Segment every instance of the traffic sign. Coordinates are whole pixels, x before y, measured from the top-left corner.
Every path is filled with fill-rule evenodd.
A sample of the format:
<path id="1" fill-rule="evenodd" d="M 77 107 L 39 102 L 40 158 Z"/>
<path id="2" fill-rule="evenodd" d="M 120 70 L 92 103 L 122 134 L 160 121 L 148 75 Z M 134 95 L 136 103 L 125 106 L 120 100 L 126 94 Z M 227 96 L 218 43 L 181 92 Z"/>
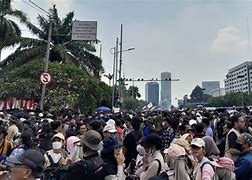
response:
<path id="1" fill-rule="evenodd" d="M 97 21 L 74 21 L 72 25 L 72 40 L 77 40 L 82 41 L 86 40 L 93 41 L 97 40 Z"/>
<path id="2" fill-rule="evenodd" d="M 40 75 L 40 79 L 41 83 L 46 85 L 50 83 L 52 79 L 52 77 L 49 73 L 45 72 L 44 72 Z"/>

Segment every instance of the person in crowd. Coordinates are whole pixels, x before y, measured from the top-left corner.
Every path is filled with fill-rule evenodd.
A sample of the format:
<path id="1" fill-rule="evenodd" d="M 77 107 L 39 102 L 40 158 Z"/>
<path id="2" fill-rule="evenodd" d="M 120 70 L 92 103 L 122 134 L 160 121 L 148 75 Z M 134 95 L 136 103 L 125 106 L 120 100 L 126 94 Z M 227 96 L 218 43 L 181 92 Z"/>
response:
<path id="1" fill-rule="evenodd" d="M 125 138 L 123 142 L 124 149 L 125 161 L 125 166 L 128 167 L 132 160 L 135 161 L 138 154 L 138 153 L 136 149 L 137 145 L 139 144 L 140 140 L 143 136 L 142 132 L 140 129 L 141 121 L 139 117 L 138 116 L 134 116 L 131 121 L 131 123 L 133 130 L 125 136 Z"/>
<path id="2" fill-rule="evenodd" d="M 18 134 L 19 130 L 16 124 L 17 123 L 16 120 L 11 118 L 9 121 L 10 125 L 7 130 L 7 134 L 8 133 L 6 137 L 7 140 L 13 142 L 15 136 Z"/>
<path id="3" fill-rule="evenodd" d="M 74 150 L 74 148 L 76 145 L 80 140 L 81 139 L 76 136 L 69 136 L 71 137 L 67 138 L 66 143 L 66 148 L 69 155 L 71 156 Z"/>
<path id="4" fill-rule="evenodd" d="M 0 126 L 0 159 L 1 159 L 0 161 L 2 161 L 5 157 L 10 155 L 13 147 L 12 143 L 6 139 L 7 133 L 7 131 L 5 127 L 4 126 Z"/>
<path id="5" fill-rule="evenodd" d="M 76 136 L 77 135 L 76 126 L 76 122 L 73 118 L 69 123 L 68 129 L 66 131 L 66 138 L 69 138 L 71 136 Z"/>
<path id="6" fill-rule="evenodd" d="M 143 142 L 143 146 L 146 152 L 143 159 L 143 165 L 139 171 L 137 172 L 141 174 L 136 174 L 139 176 L 140 180 L 147 180 L 151 177 L 158 175 L 164 170 L 164 161 L 163 157 L 161 153 L 162 145 L 162 140 L 159 135 L 152 133 L 144 138 Z"/>
<path id="7" fill-rule="evenodd" d="M 252 138 L 251 134 L 247 133 L 242 133 L 241 136 L 238 137 L 237 142 L 237 143 L 241 145 L 241 153 L 236 163 L 236 167 L 235 172 L 237 180 L 243 180 L 252 179 L 252 153 L 251 149 L 252 145 Z"/>
<path id="8" fill-rule="evenodd" d="M 39 151 L 33 149 L 29 149 L 20 156 L 18 157 L 12 157 L 14 156 L 7 157 L 6 162 L 7 167 L 8 165 L 9 173 L 3 175 L 7 176 L 6 177 L 6 179 L 17 180 L 40 180 L 43 169 L 44 162 L 45 160 L 43 154 Z M 3 179 L 5 178 L 2 175 L 0 178 Z"/>
<path id="9" fill-rule="evenodd" d="M 240 150 L 241 148 L 240 144 L 237 143 L 237 137 L 238 139 L 241 135 L 242 130 L 245 128 L 245 121 L 244 117 L 240 114 L 236 114 L 231 117 L 231 121 L 233 125 L 233 128 L 228 132 L 226 140 L 225 149 L 225 157 L 227 157 L 231 158 L 235 163 L 237 159 L 239 154 L 240 154 Z"/>
<path id="10" fill-rule="evenodd" d="M 210 120 L 206 118 L 204 118 L 203 117 L 202 122 L 204 126 L 205 132 L 205 136 L 208 136 L 213 138 L 214 136 L 213 130 L 212 129 L 210 125 Z"/>
<path id="11" fill-rule="evenodd" d="M 30 122 L 26 120 L 27 121 L 23 121 L 22 123 L 23 127 L 23 131 L 28 131 L 31 135 L 32 133 L 32 137 L 35 137 L 34 131 L 30 128 L 31 123 Z"/>
<path id="12" fill-rule="evenodd" d="M 62 130 L 62 125 L 60 121 L 53 121 L 49 124 L 48 120 L 43 120 L 42 124 L 42 130 L 38 137 L 40 141 L 39 146 L 39 148 L 45 150 L 43 151 L 48 151 L 52 149 L 52 137 L 59 132 L 63 131 Z"/>
<path id="13" fill-rule="evenodd" d="M 87 127 L 86 126 L 84 123 L 82 123 L 78 125 L 77 128 L 77 137 L 80 138 L 80 136 L 84 135 L 87 131 Z"/>
<path id="14" fill-rule="evenodd" d="M 105 180 L 118 180 L 125 179 L 124 170 L 124 156 L 122 152 L 122 145 L 119 141 L 114 138 L 110 138 L 104 141 L 103 142 L 103 148 L 101 152 L 101 157 L 103 160 L 105 164 L 104 167 L 106 169 L 106 173 Z"/>
<path id="15" fill-rule="evenodd" d="M 168 118 L 166 118 L 162 123 L 162 130 L 161 128 L 160 134 L 162 141 L 162 150 L 164 150 L 170 146 L 170 144 L 174 138 L 175 137 L 175 133 L 173 129 L 170 124 L 171 124 L 171 120 Z"/>
<path id="16" fill-rule="evenodd" d="M 125 128 L 123 130 L 124 137 L 132 130 L 131 121 L 131 120 L 130 116 L 126 116 L 124 120 L 125 120 Z"/>
<path id="17" fill-rule="evenodd" d="M 174 175 L 173 176 L 174 180 L 190 180 L 191 169 L 192 167 L 192 163 L 191 159 L 189 159 L 188 155 L 189 152 L 188 147 L 189 149 L 189 144 L 186 140 L 182 139 L 179 139 L 174 142 L 174 143 L 170 145 L 170 147 L 164 150 L 165 157 L 165 161 L 170 169 L 174 171 Z"/>
<path id="18" fill-rule="evenodd" d="M 115 138 L 115 134 L 117 131 L 114 125 L 108 124 L 103 128 L 103 132 L 104 140 L 108 139 L 112 137 L 113 138 Z"/>
<path id="19" fill-rule="evenodd" d="M 153 132 L 154 132 L 154 126 L 153 126 L 151 117 L 146 118 L 144 119 L 144 123 L 145 127 L 143 129 L 143 133 L 144 137 L 145 137 Z"/>
<path id="20" fill-rule="evenodd" d="M 223 137 L 220 139 L 218 139 L 218 143 L 217 146 L 220 152 L 220 157 L 223 157 L 225 154 L 225 149 L 226 137 L 229 131 L 233 128 L 233 124 L 229 121 L 226 121 L 225 125 L 224 125 L 222 130 L 223 132 Z"/>
<path id="21" fill-rule="evenodd" d="M 213 179 L 215 173 L 213 168 L 210 164 L 206 163 L 205 165 L 205 162 L 210 161 L 206 156 L 205 158 L 205 143 L 203 139 L 199 138 L 194 138 L 191 143 L 191 148 L 192 154 L 195 158 L 196 159 L 196 163 L 193 170 L 192 177 L 193 180 L 212 180 L 212 177 Z"/>
<path id="22" fill-rule="evenodd" d="M 205 156 L 209 159 L 218 159 L 220 154 L 220 152 L 215 142 L 212 137 L 208 136 L 205 136 L 201 138 L 204 140 L 205 144 Z"/>
<path id="23" fill-rule="evenodd" d="M 65 138 L 63 134 L 61 133 L 56 133 L 52 138 L 52 149 L 46 152 L 44 156 L 45 158 L 45 168 L 50 167 L 57 167 L 61 164 L 64 164 L 61 161 L 65 160 L 67 156 L 67 154 L 65 150 L 64 149 Z"/>
<path id="24" fill-rule="evenodd" d="M 193 138 L 201 138 L 205 136 L 204 129 L 204 125 L 202 123 L 198 123 L 193 125 L 195 133 Z"/>
<path id="25" fill-rule="evenodd" d="M 68 167 L 68 172 L 65 178 L 65 179 L 84 180 L 104 180 L 106 174 L 103 172 L 105 171 L 104 166 L 103 168 L 104 163 L 102 159 L 98 154 L 98 150 L 101 150 L 101 142 L 102 138 L 100 134 L 97 131 L 93 130 L 89 130 L 82 136 L 81 141 L 82 148 L 84 155 L 84 159 L 80 161 L 76 162 Z"/>
<path id="26" fill-rule="evenodd" d="M 11 153 L 10 156 L 12 156 L 16 158 L 17 158 L 23 154 L 26 150 L 31 149 L 34 147 L 34 142 L 32 138 L 32 134 L 28 133 L 30 132 L 24 131 L 21 135 L 19 139 L 19 141 L 17 147 L 14 148 Z"/>

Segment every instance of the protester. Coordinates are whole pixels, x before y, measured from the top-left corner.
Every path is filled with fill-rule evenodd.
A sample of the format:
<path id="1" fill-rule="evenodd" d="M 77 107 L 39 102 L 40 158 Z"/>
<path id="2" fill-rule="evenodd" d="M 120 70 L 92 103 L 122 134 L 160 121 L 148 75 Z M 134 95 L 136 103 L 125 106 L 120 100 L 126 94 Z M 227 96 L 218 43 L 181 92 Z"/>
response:
<path id="1" fill-rule="evenodd" d="M 7 130 L 8 135 L 6 137 L 7 140 L 11 142 L 13 142 L 15 136 L 18 134 L 19 130 L 17 126 L 16 127 L 16 123 L 17 123 L 15 119 L 10 119 L 9 124 L 10 122 L 10 125 Z"/>
<path id="2" fill-rule="evenodd" d="M 205 136 L 208 136 L 213 138 L 214 136 L 213 130 L 212 129 L 210 125 L 210 120 L 206 118 L 203 118 L 202 121 L 203 124 L 205 129 Z"/>
<path id="3" fill-rule="evenodd" d="M 2 162 L 3 158 L 5 158 L 5 157 L 10 155 L 12 150 L 12 143 L 6 139 L 7 133 L 7 131 L 5 127 L 1 126 L 0 127 L 0 158 Z"/>
<path id="4" fill-rule="evenodd" d="M 162 122 L 162 128 L 160 132 L 161 137 L 162 141 L 162 150 L 164 150 L 170 146 L 170 144 L 174 138 L 175 137 L 175 133 L 172 127 L 171 126 L 171 120 L 167 118 Z"/>
<path id="5" fill-rule="evenodd" d="M 228 157 L 231 158 L 235 163 L 237 159 L 241 149 L 241 145 L 237 143 L 237 137 L 238 139 L 241 135 L 241 131 L 245 128 L 245 121 L 244 117 L 240 114 L 236 114 L 231 117 L 231 121 L 233 125 L 233 128 L 228 132 L 226 140 L 225 151 L 225 157 Z"/>
<path id="6" fill-rule="evenodd" d="M 238 137 L 237 142 L 237 143 L 241 145 L 241 154 L 240 154 L 236 164 L 236 167 L 235 172 L 237 180 L 243 180 L 252 179 L 252 153 L 251 149 L 252 145 L 252 136 L 248 133 L 242 133 L 241 136 Z"/>
<path id="7" fill-rule="evenodd" d="M 195 164 L 192 176 L 193 180 L 202 180 L 200 179 L 207 180 L 212 180 L 212 177 L 213 179 L 215 173 L 213 168 L 210 164 L 206 163 L 205 165 L 205 162 L 209 162 L 210 160 L 204 156 L 205 152 L 205 143 L 203 139 L 199 138 L 196 138 L 192 140 L 191 145 L 191 150 L 193 155 L 196 159 L 196 164 Z"/>
<path id="8" fill-rule="evenodd" d="M 125 161 L 125 166 L 128 167 L 132 160 L 136 160 L 138 153 L 136 149 L 137 145 L 139 144 L 140 140 L 141 139 L 143 135 L 141 130 L 140 129 L 141 121 L 139 117 L 138 116 L 134 116 L 131 121 L 131 123 L 133 130 L 129 133 L 126 136 L 123 142 L 124 149 Z"/>
<path id="9" fill-rule="evenodd" d="M 148 180 L 150 177 L 158 175 L 164 170 L 164 161 L 163 157 L 161 153 L 162 145 L 162 139 L 157 134 L 153 134 L 153 133 L 144 138 L 143 142 L 143 146 L 146 152 L 143 159 L 143 167 L 142 165 L 140 172 L 138 169 L 138 171 L 140 174 L 137 175 L 140 177 L 140 180 Z"/>
<path id="10" fill-rule="evenodd" d="M 118 180 L 125 179 L 124 170 L 124 161 L 125 159 L 123 154 L 122 153 L 122 144 L 114 138 L 110 138 L 108 139 L 103 141 L 103 148 L 101 152 L 101 157 L 103 160 L 105 164 L 104 167 L 106 169 L 106 173 L 105 180 Z"/>
<path id="11" fill-rule="evenodd" d="M 21 135 L 19 139 L 19 141 L 17 147 L 15 147 L 12 151 L 10 156 L 12 156 L 16 158 L 17 158 L 22 155 L 25 151 L 34 147 L 34 142 L 32 138 L 32 136 L 29 132 L 25 131 L 21 134 Z"/>
<path id="12" fill-rule="evenodd" d="M 98 154 L 98 150 L 102 149 L 101 148 L 101 142 L 102 138 L 100 134 L 97 131 L 93 130 L 89 130 L 83 135 L 81 139 L 81 143 L 83 150 L 84 155 L 84 159 L 75 163 L 68 168 L 68 172 L 66 175 L 65 179 L 68 180 L 72 179 L 75 180 L 103 180 L 105 177 L 103 165 L 104 163 L 102 159 Z"/>
<path id="13" fill-rule="evenodd" d="M 7 165 L 10 172 L 11 173 L 7 174 L 7 178 L 11 179 L 12 180 L 39 180 L 41 176 L 43 169 L 44 162 L 45 160 L 42 153 L 36 150 L 30 149 L 29 149 L 20 156 L 18 157 L 12 157 L 14 156 L 7 157 L 6 165 Z"/>

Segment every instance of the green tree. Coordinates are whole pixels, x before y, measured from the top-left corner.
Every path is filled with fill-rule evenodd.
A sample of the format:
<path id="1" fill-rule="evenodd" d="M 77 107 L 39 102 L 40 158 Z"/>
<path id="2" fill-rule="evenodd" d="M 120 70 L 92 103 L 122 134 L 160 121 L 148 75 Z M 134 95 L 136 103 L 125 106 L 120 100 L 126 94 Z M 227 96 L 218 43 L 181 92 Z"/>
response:
<path id="1" fill-rule="evenodd" d="M 191 95 L 190 96 L 191 100 L 190 98 L 190 102 L 203 102 L 204 100 L 204 95 L 203 91 L 201 87 L 197 85 L 192 91 Z"/>
<path id="2" fill-rule="evenodd" d="M 20 28 L 18 26 L 11 18 L 16 17 L 20 22 L 25 23 L 27 22 L 27 18 L 25 14 L 22 11 L 18 10 L 12 8 L 11 4 L 12 0 L 1 0 L 0 5 L 0 63 L 1 61 L 1 53 L 2 49 L 9 46 L 13 46 L 16 44 L 20 42 L 21 32 Z"/>
<path id="3" fill-rule="evenodd" d="M 141 94 L 139 92 L 139 88 L 136 86 L 130 86 L 126 91 L 126 95 L 129 97 L 134 97 L 134 99 L 142 97 L 141 96 Z"/>
<path id="4" fill-rule="evenodd" d="M 149 103 L 143 100 L 140 100 L 134 99 L 131 97 L 126 97 L 125 99 L 124 97 L 123 105 L 123 109 L 124 109 L 128 111 L 133 110 L 133 111 L 142 110 L 142 108 L 148 104 Z"/>
<path id="5" fill-rule="evenodd" d="M 66 107 L 71 107 L 79 110 L 84 113 L 90 113 L 94 111 L 96 107 L 100 106 L 104 101 L 111 102 L 111 95 L 112 91 L 110 87 L 104 83 L 88 75 L 88 73 L 73 65 L 61 64 L 55 62 L 53 63 L 49 63 L 49 72 L 53 75 L 53 79 L 52 83 L 47 86 L 46 96 L 45 101 L 45 106 L 54 107 L 59 110 Z M 40 101 L 41 91 L 42 86 L 39 80 L 40 73 L 43 71 L 43 61 L 39 60 L 35 60 L 5 74 L 5 82 L 0 84 L 0 99 L 7 99 L 11 97 L 17 97 L 17 99 L 34 99 L 38 102 Z"/>
<path id="6" fill-rule="evenodd" d="M 86 71 L 91 75 L 95 77 L 100 78 L 101 73 L 103 72 L 102 61 L 100 58 L 93 54 L 96 50 L 94 44 L 96 42 L 86 41 L 71 41 L 71 28 L 73 21 L 74 16 L 74 12 L 70 12 L 62 19 L 59 18 L 57 10 L 54 5 L 53 8 L 49 10 L 53 24 L 52 33 L 52 37 L 50 55 L 50 61 L 54 61 L 74 65 Z M 40 15 L 37 17 L 40 27 L 37 27 L 31 23 L 27 23 L 28 28 L 36 35 L 37 35 L 38 39 L 28 38 L 23 39 L 15 52 L 2 61 L 0 65 L 3 69 L 8 70 L 18 67 L 35 59 L 39 59 L 44 57 L 46 49 L 46 44 L 48 35 L 49 25 L 50 20 Z"/>

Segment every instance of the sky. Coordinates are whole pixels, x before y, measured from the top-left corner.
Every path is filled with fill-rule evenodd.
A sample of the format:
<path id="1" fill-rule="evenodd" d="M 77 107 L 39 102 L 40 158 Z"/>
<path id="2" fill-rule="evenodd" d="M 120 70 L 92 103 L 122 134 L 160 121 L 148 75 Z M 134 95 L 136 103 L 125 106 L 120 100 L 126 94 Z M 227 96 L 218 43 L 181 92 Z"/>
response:
<path id="1" fill-rule="evenodd" d="M 202 81 L 216 80 L 220 81 L 222 87 L 224 87 L 224 78 L 230 68 L 250 59 L 249 35 L 252 41 L 252 0 L 32 0 L 46 10 L 55 3 L 61 17 L 63 17 L 70 11 L 74 11 L 75 15 L 75 19 L 83 21 L 97 21 L 97 38 L 101 40 L 103 65 L 105 69 L 105 74 L 112 73 L 113 56 L 109 50 L 115 46 L 116 39 L 120 34 L 120 24 L 123 24 L 123 49 L 134 47 L 135 50 L 123 53 L 123 62 L 122 71 L 125 78 L 143 79 L 160 78 L 160 73 L 166 71 L 171 72 L 173 79 L 181 79 L 177 82 L 172 82 L 172 103 L 176 105 L 176 98 L 181 98 L 185 95 L 190 95 L 192 90 L 197 85 L 201 85 Z M 28 16 L 31 22 L 37 24 L 36 17 L 38 13 L 43 14 L 29 5 L 29 0 L 13 0 L 13 7 L 24 11 Z M 145 98 L 144 82 L 136 82 L 134 85 L 138 86 L 143 99 Z M 23 36 L 32 36 L 25 27 L 21 27 Z M 14 49 L 8 49 L 3 52 L 4 57 Z M 106 76 L 101 79 L 108 83 Z M 99 45 L 97 45 L 97 54 L 99 54 Z"/>

